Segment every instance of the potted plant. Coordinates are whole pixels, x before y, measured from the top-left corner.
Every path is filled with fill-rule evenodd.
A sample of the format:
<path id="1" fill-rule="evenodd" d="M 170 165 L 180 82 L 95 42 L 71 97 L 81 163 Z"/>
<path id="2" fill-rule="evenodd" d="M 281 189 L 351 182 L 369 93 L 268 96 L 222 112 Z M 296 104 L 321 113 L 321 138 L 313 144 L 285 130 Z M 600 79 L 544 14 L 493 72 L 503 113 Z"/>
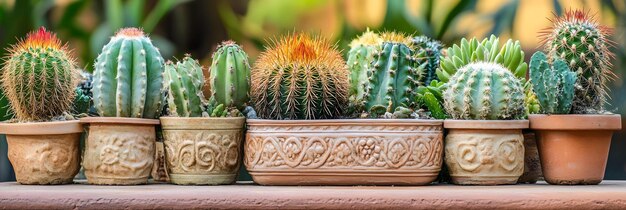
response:
<path id="1" fill-rule="evenodd" d="M 616 76 L 610 70 L 612 54 L 608 49 L 611 43 L 607 40 L 610 31 L 607 27 L 599 25 L 590 15 L 582 11 L 567 11 L 564 16 L 555 18 L 553 26 L 542 32 L 546 54 L 540 53 L 533 55 L 531 62 L 531 79 L 541 105 L 542 115 L 530 115 L 530 127 L 537 133 L 539 150 L 544 178 L 549 184 L 599 184 L 603 179 L 607 161 L 610 144 L 613 132 L 621 129 L 621 116 L 607 112 L 604 108 L 608 90 L 606 82 Z"/>
<path id="2" fill-rule="evenodd" d="M 8 157 L 14 168 L 17 182 L 21 184 L 64 184 L 71 183 L 80 166 L 79 139 L 83 131 L 79 121 L 69 114 L 72 108 L 72 103 L 75 96 L 74 88 L 78 82 L 78 69 L 66 45 L 62 44 L 55 34 L 48 31 L 42 27 L 38 31 L 32 32 L 24 39 L 10 49 L 0 76 L 3 90 L 15 115 L 14 120 L 0 123 L 0 133 L 6 134 L 8 146 Z"/>
<path id="3" fill-rule="evenodd" d="M 213 61 L 210 69 L 212 96 L 211 103 L 207 106 L 202 91 L 204 84 L 203 70 L 199 63 L 189 57 L 185 57 L 181 62 L 166 64 L 166 71 L 165 78 L 169 85 L 168 104 L 169 116 L 160 118 L 163 132 L 165 151 L 165 158 L 171 182 L 175 184 L 207 184 L 211 185 L 222 184 L 230 184 L 235 182 L 241 162 L 241 147 L 243 143 L 243 132 L 245 120 L 236 107 L 244 107 L 248 100 L 250 69 L 247 55 L 238 45 L 230 40 L 221 44 L 213 56 Z"/>
<path id="4" fill-rule="evenodd" d="M 155 149 L 155 125 L 158 125 L 164 98 L 164 62 L 158 50 L 139 28 L 125 28 L 118 31 L 105 46 L 96 59 L 92 87 L 94 108 L 99 116 L 82 118 L 80 122 L 88 124 L 88 130 L 83 163 L 88 183 L 93 184 L 116 185 L 130 185 L 147 183 L 153 165 Z"/>

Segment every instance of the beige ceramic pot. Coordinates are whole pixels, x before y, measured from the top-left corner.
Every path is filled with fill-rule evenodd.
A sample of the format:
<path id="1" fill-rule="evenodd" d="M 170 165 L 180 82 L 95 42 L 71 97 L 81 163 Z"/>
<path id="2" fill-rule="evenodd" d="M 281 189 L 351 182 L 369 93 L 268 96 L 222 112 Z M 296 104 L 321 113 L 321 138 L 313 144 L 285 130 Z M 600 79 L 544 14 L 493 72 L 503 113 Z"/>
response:
<path id="1" fill-rule="evenodd" d="M 444 127 L 449 130 L 446 137 L 445 150 L 445 161 L 453 183 L 464 185 L 486 185 L 515 184 L 524 171 L 524 147 L 522 129 L 528 128 L 529 124 L 528 120 L 445 120 Z"/>
<path id="2" fill-rule="evenodd" d="M 85 146 L 83 165 L 88 184 L 113 185 L 128 185 L 143 184 L 147 183 L 153 164 L 155 152 L 155 125 L 159 125 L 159 120 L 135 118 L 101 117 L 90 117 L 81 119 L 81 123 L 89 123 L 88 130 Z"/>
<path id="3" fill-rule="evenodd" d="M 204 118 L 198 117 L 185 118 L 183 117 L 160 117 L 162 126 L 165 150 L 165 158 L 171 183 L 185 185 L 207 185 L 230 184 L 235 183 L 241 163 L 241 148 L 243 141 L 243 131 L 245 123 L 245 117 Z"/>
<path id="4" fill-rule="evenodd" d="M 611 140 L 613 132 L 621 129 L 621 115 L 529 115 L 530 127 L 537 133 L 539 151 L 544 179 L 551 184 L 563 184 L 567 185 L 580 184 L 598 184 L 602 181 L 606 167 Z"/>
<path id="5" fill-rule="evenodd" d="M 441 120 L 362 119 L 338 120 L 247 120 L 248 128 L 244 150 L 244 162 L 255 183 L 266 185 L 425 185 L 435 180 L 441 168 L 443 147 L 443 129 Z"/>
<path id="6" fill-rule="evenodd" d="M 68 121 L 32 123 L 0 123 L 0 133 L 6 134 L 8 146 L 8 157 L 14 168 L 17 182 L 21 184 L 65 184 L 72 183 L 74 177 L 78 172 L 80 168 L 80 160 L 79 143 L 81 134 L 83 129 L 78 120 Z"/>

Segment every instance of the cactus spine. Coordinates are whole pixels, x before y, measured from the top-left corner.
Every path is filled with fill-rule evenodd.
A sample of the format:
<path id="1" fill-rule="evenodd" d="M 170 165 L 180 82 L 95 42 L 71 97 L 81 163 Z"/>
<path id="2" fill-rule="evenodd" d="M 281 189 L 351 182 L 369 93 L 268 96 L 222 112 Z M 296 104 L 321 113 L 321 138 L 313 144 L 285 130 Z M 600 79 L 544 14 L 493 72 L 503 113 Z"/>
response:
<path id="1" fill-rule="evenodd" d="M 61 115 L 65 112 L 71 111 L 73 102 L 75 95 L 75 88 L 78 82 L 79 72 L 75 65 L 74 59 L 71 57 L 66 45 L 62 44 L 55 34 L 48 31 L 42 27 L 38 31 L 29 33 L 26 38 L 8 50 L 9 54 L 6 58 L 1 76 L 2 86 L 9 101 L 11 107 L 19 121 L 44 121 L 49 120 L 53 117 Z"/>
<path id="2" fill-rule="evenodd" d="M 216 52 L 213 55 L 213 60 L 210 68 L 211 90 L 212 95 L 219 104 L 223 104 L 228 107 L 235 107 L 242 109 L 248 104 L 249 100 L 250 78 L 250 66 L 248 60 L 248 56 L 239 45 L 232 41 L 225 41 L 218 47 Z"/>
<path id="3" fill-rule="evenodd" d="M 425 63 L 424 70 L 424 76 L 422 77 L 421 84 L 428 85 L 426 84 L 431 84 L 431 81 L 438 80 L 436 73 L 437 67 L 438 69 L 440 65 L 441 53 L 443 46 L 440 41 L 430 39 L 426 36 L 417 36 L 412 39 L 412 43 L 416 59 L 418 63 Z"/>
<path id="4" fill-rule="evenodd" d="M 158 50 L 144 34 L 140 29 L 134 28 L 124 28 L 119 31 L 111 39 L 109 43 L 105 45 L 96 60 L 95 66 L 93 86 L 93 99 L 95 108 L 99 115 L 103 117 L 123 117 L 146 118 L 158 118 L 161 112 L 164 98 L 164 82 L 163 78 L 164 70 L 164 62 Z"/>
<path id="5" fill-rule="evenodd" d="M 523 88 L 520 81 L 508 70 L 499 64 L 480 62 L 469 64 L 459 69 L 450 79 L 448 86 L 444 92 L 444 97 L 445 101 L 444 105 L 447 112 L 453 119 L 478 120 L 497 120 L 520 119 L 524 117 L 525 112 Z"/>
<path id="6" fill-rule="evenodd" d="M 252 77 L 251 94 L 258 116 L 265 119 L 316 119 L 337 118 L 343 113 L 348 101 L 348 93 L 349 85 L 347 65 L 335 47 L 326 40 L 320 37 L 303 34 L 294 34 L 274 41 L 265 52 L 259 56 L 252 70 Z"/>
<path id="7" fill-rule="evenodd" d="M 365 93 L 365 88 L 367 87 L 368 77 L 367 73 L 371 67 L 374 59 L 374 55 L 382 43 L 382 40 L 378 34 L 368 30 L 350 43 L 350 49 L 347 56 L 347 62 L 350 73 L 350 90 L 349 92 L 351 101 L 358 102 L 362 101 Z"/>
<path id="8" fill-rule="evenodd" d="M 575 92 L 574 88 L 577 78 L 575 72 L 571 72 L 567 64 L 564 60 L 557 58 L 553 59 L 552 65 L 550 65 L 547 56 L 541 52 L 536 52 L 532 57 L 530 63 L 530 75 L 532 84 L 540 103 L 542 112 L 548 114 L 566 114 L 570 113 Z"/>
<path id="9" fill-rule="evenodd" d="M 170 115 L 178 117 L 201 117 L 204 111 L 205 101 L 202 91 L 204 84 L 203 70 L 198 61 L 193 59 L 188 54 L 182 60 L 175 63 L 168 61 L 165 66 L 165 71 L 164 78 L 169 87 L 167 96 L 168 110 Z"/>

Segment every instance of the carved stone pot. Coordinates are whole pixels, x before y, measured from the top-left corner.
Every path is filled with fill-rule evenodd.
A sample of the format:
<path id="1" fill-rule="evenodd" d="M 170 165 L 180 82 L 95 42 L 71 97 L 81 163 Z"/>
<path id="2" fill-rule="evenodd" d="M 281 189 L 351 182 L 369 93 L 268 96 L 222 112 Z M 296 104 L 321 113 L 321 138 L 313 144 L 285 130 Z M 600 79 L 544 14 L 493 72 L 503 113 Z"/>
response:
<path id="1" fill-rule="evenodd" d="M 104 117 L 88 117 L 81 119 L 81 123 L 88 123 L 87 139 L 85 143 L 85 148 L 83 164 L 85 171 L 85 175 L 89 184 L 110 185 L 130 185 L 143 184 L 147 183 L 153 165 L 155 149 L 155 141 L 156 137 L 155 126 L 159 124 L 159 120 L 134 118 Z"/>
<path id="2" fill-rule="evenodd" d="M 574 185 L 575 184 L 598 184 L 602 181 L 606 167 L 611 140 L 614 132 L 621 129 L 621 115 L 529 115 L 531 129 L 535 130 L 536 134 L 544 179 L 550 184 Z"/>
<path id="3" fill-rule="evenodd" d="M 72 183 L 74 176 L 78 173 L 80 166 L 79 140 L 83 129 L 78 120 L 68 121 L 32 123 L 0 123 L 0 133 L 6 134 L 8 146 L 8 157 L 14 168 L 17 182 L 21 184 L 65 184 Z"/>
<path id="4" fill-rule="evenodd" d="M 244 150 L 244 162 L 254 181 L 262 185 L 424 185 L 435 181 L 442 165 L 443 139 L 442 120 L 361 119 L 339 120 L 263 120 L 249 119 Z"/>
<path id="5" fill-rule="evenodd" d="M 524 171 L 524 148 L 522 130 L 528 128 L 529 124 L 528 120 L 445 120 L 444 126 L 448 131 L 445 142 L 445 162 L 450 174 L 453 184 L 470 185 L 486 185 L 515 184 Z"/>
<path id="6" fill-rule="evenodd" d="M 161 122 L 165 148 L 165 157 L 167 168 L 171 182 L 175 184 L 188 185 L 207 185 L 230 184 L 235 183 L 241 163 L 241 148 L 243 141 L 243 131 L 245 123 L 245 117 L 204 118 L 198 117 L 184 118 L 186 117 L 160 117 Z"/>

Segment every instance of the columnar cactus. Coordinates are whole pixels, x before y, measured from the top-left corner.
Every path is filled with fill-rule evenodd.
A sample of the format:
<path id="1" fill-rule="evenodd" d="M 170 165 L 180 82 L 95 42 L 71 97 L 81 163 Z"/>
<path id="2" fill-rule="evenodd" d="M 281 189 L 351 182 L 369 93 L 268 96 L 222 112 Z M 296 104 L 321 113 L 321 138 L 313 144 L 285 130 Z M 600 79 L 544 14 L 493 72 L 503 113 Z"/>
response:
<path id="1" fill-rule="evenodd" d="M 42 27 L 38 31 L 29 33 L 26 38 L 11 48 L 4 64 L 1 75 L 2 87 L 10 103 L 11 107 L 19 121 L 44 121 L 49 120 L 53 117 L 61 115 L 65 112 L 71 111 L 72 107 L 72 103 L 75 96 L 75 88 L 78 82 L 79 71 L 76 67 L 74 59 L 72 58 L 66 45 L 62 44 L 55 34 L 48 31 Z"/>
<path id="2" fill-rule="evenodd" d="M 210 68 L 211 90 L 212 97 L 220 104 L 223 104 L 228 107 L 235 107 L 242 109 L 248 104 L 249 100 L 250 78 L 250 66 L 248 60 L 248 56 L 239 45 L 232 41 L 225 41 L 218 47 L 216 52 L 213 55 L 213 60 Z"/>
<path id="3" fill-rule="evenodd" d="M 336 118 L 342 114 L 347 104 L 349 84 L 348 77 L 349 72 L 345 63 L 336 47 L 326 40 L 320 37 L 303 34 L 294 34 L 274 41 L 268 49 L 259 56 L 252 70 L 252 77 L 251 94 L 258 116 L 265 119 L 315 119 Z"/>
<path id="4" fill-rule="evenodd" d="M 371 68 L 374 58 L 374 54 L 379 50 L 382 40 L 378 34 L 373 32 L 368 30 L 354 40 L 350 44 L 350 49 L 347 56 L 347 62 L 350 73 L 350 89 L 349 93 L 351 101 L 358 102 L 362 101 L 367 86 L 368 78 L 367 72 Z"/>
<path id="5" fill-rule="evenodd" d="M 572 113 L 594 113 L 603 111 L 603 106 L 606 100 L 608 93 L 608 89 L 606 85 L 607 80 L 615 78 L 615 76 L 610 70 L 611 64 L 609 60 L 615 56 L 608 49 L 611 43 L 607 40 L 610 33 L 611 29 L 597 23 L 589 14 L 579 10 L 565 12 L 564 16 L 555 18 L 553 26 L 543 31 L 541 37 L 543 38 L 545 49 L 550 59 L 559 58 L 563 59 L 568 66 L 570 70 L 576 72 L 578 77 L 572 109 Z"/>
<path id="6" fill-rule="evenodd" d="M 551 66 L 548 59 L 544 53 L 540 52 L 536 52 L 532 57 L 530 63 L 530 75 L 534 90 L 540 103 L 542 112 L 548 114 L 569 114 L 571 109 L 575 91 L 574 89 L 577 78 L 575 72 L 570 71 L 566 62 L 559 58 L 554 58 Z"/>
<path id="7" fill-rule="evenodd" d="M 436 72 L 440 65 L 440 61 L 442 56 L 441 52 L 443 45 L 439 41 L 431 39 L 426 36 L 417 36 L 412 39 L 412 45 L 415 52 L 414 53 L 418 63 L 425 63 L 424 70 L 424 76 L 422 77 L 421 84 L 427 85 L 432 83 L 430 82 L 438 79 Z"/>
<path id="8" fill-rule="evenodd" d="M 497 120 L 520 119 L 524 117 L 525 112 L 523 88 L 520 81 L 507 69 L 499 64 L 493 63 L 479 62 L 469 64 L 459 69 L 450 79 L 444 92 L 444 97 L 445 101 L 444 105 L 447 112 L 453 119 L 476 120 Z"/>
<path id="9" fill-rule="evenodd" d="M 94 73 L 93 90 L 93 99 L 95 108 L 99 115 L 103 117 L 116 117 L 155 118 L 159 117 L 162 109 L 164 97 L 164 82 L 163 78 L 164 70 L 164 62 L 158 50 L 144 34 L 140 29 L 134 28 L 124 28 L 119 31 L 111 38 L 110 42 L 103 47 L 102 51 L 96 60 Z"/>
<path id="10" fill-rule="evenodd" d="M 167 102 L 169 115 L 179 117 L 201 117 L 204 111 L 205 101 L 202 89 L 204 85 L 203 69 L 197 60 L 192 59 L 188 54 L 182 60 L 175 63 L 168 61 L 165 65 L 165 70 L 164 79 L 168 86 Z"/>

